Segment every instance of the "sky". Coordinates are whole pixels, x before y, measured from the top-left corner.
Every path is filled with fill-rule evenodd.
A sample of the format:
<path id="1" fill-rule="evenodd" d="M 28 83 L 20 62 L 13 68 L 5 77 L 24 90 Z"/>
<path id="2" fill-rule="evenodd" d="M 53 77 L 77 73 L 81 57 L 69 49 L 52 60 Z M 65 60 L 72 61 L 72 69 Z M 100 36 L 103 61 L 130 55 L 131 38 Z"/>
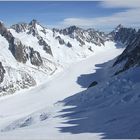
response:
<path id="1" fill-rule="evenodd" d="M 139 19 L 140 11 L 140 0 L 104 0 L 100 1 L 48 1 L 0 1 L 0 20 L 4 22 L 7 26 L 9 26 L 16 23 L 23 22 L 29 22 L 33 19 L 37 19 L 40 23 L 49 28 L 63 28 L 74 25 L 85 28 L 93 28 L 107 31 L 112 29 L 118 25 L 119 24 L 130 27 L 139 28 L 140 26 L 140 17 Z"/>

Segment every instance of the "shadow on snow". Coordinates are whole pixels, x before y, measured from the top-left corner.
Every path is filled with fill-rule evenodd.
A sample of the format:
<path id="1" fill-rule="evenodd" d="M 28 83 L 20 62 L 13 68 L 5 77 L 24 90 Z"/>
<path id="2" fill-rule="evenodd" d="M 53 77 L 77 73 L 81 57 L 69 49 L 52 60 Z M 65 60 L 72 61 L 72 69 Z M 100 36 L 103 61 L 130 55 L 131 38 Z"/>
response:
<path id="1" fill-rule="evenodd" d="M 117 103 L 113 106 L 111 105 L 113 100 L 115 102 L 116 98 L 118 99 L 120 97 L 117 95 L 111 95 L 107 98 L 105 98 L 103 94 L 102 98 L 100 95 L 102 94 L 97 94 L 94 96 L 95 102 L 90 101 L 90 95 L 87 100 L 83 98 L 84 94 L 88 94 L 88 90 L 83 91 L 85 92 L 77 93 L 77 94 L 67 98 L 63 101 L 65 104 L 65 106 L 76 106 L 71 108 L 62 110 L 64 114 L 59 117 L 65 118 L 69 121 L 63 123 L 68 124 L 73 125 L 74 126 L 63 127 L 59 127 L 60 131 L 63 132 L 68 132 L 73 134 L 88 133 L 95 133 L 102 134 L 103 138 L 111 139 L 132 138 L 139 138 L 140 136 L 140 120 L 134 118 L 139 118 L 139 104 L 136 103 L 135 105 L 131 106 L 131 104 L 120 104 L 118 107 Z M 106 76 L 106 70 L 105 72 L 106 67 L 110 67 L 113 61 L 109 61 L 109 62 L 101 64 L 96 65 L 97 68 L 95 73 L 89 74 L 80 75 L 77 80 L 77 83 L 81 85 L 82 87 L 87 88 L 91 82 L 95 81 L 102 82 L 102 81 Z M 130 121 L 133 120 L 133 124 L 134 126 L 133 127 Z M 89 90 L 94 91 L 94 88 L 90 88 Z M 113 99 L 109 100 L 109 98 L 114 98 Z M 129 110 L 127 112 L 126 114 L 126 110 Z M 131 114 L 135 114 L 134 116 Z M 131 111 L 129 111 L 130 108 Z M 82 99 L 82 104 L 81 102 Z"/>

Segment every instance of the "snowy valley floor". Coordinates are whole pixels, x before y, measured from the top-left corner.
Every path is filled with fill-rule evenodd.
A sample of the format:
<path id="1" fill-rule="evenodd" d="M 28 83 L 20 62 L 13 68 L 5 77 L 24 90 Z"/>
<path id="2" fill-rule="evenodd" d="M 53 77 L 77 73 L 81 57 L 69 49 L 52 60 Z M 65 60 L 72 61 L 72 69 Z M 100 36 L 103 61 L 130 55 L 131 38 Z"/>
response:
<path id="1" fill-rule="evenodd" d="M 68 68 L 61 72 L 56 74 L 49 80 L 45 83 L 36 87 L 13 95 L 0 98 L 0 140 L 9 139 L 18 139 L 22 140 L 27 139 L 42 140 L 40 139 L 51 140 L 75 140 L 79 139 L 88 140 L 99 139 L 104 137 L 104 133 L 102 132 L 93 133 L 93 132 L 72 133 L 71 131 L 63 131 L 62 127 L 67 127 L 74 126 L 77 124 L 67 123 L 71 119 L 67 116 L 63 117 L 63 115 L 69 113 L 73 112 L 69 112 L 63 111 L 64 109 L 70 111 L 71 109 L 66 108 L 74 108 L 71 106 L 64 106 L 63 103 L 59 102 L 70 96 L 85 90 L 94 80 L 92 76 L 96 71 L 100 67 L 96 67 L 97 64 L 101 64 L 107 62 L 112 59 L 119 55 L 122 51 L 122 49 L 118 49 L 112 48 L 113 49 L 108 49 L 94 55 L 82 61 L 71 64 Z M 102 74 L 97 75 L 97 80 L 99 76 L 100 77 L 105 78 L 107 73 L 103 72 Z M 77 119 L 84 119 L 82 118 L 74 118 Z"/>

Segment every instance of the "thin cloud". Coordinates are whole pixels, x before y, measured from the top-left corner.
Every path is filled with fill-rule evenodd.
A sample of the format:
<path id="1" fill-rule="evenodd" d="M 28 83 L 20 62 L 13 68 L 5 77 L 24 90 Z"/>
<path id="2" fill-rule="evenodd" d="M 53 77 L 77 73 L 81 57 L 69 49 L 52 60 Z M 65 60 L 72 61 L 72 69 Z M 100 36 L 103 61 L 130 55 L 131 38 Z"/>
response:
<path id="1" fill-rule="evenodd" d="M 74 25 L 83 27 L 87 28 L 90 27 L 101 28 L 106 29 L 111 28 L 118 25 L 119 24 L 123 24 L 125 26 L 129 26 L 136 27 L 136 28 L 140 27 L 140 17 L 139 19 L 140 11 L 140 1 L 136 0 L 128 0 L 124 2 L 125 1 L 115 0 L 110 1 L 112 0 L 108 0 L 101 2 L 101 6 L 107 8 L 113 8 L 120 7 L 129 8 L 129 9 L 123 12 L 119 12 L 114 14 L 110 16 L 93 18 L 67 18 L 63 20 L 63 21 L 59 23 L 61 27 L 62 26 L 69 26 Z"/>
<path id="2" fill-rule="evenodd" d="M 106 0 L 102 1 L 101 5 L 104 7 L 109 8 L 140 8 L 140 1 L 138 0 Z"/>

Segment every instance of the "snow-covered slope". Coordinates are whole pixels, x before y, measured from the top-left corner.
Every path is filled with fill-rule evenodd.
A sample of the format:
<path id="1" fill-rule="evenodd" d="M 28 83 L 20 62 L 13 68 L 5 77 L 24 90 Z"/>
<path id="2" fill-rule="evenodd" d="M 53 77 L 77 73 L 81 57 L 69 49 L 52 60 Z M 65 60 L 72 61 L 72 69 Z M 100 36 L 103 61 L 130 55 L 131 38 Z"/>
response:
<path id="1" fill-rule="evenodd" d="M 72 26 L 68 28 L 59 30 L 57 29 L 50 29 L 43 27 L 37 20 L 33 20 L 29 23 L 20 23 L 13 25 L 9 29 L 0 21 L 0 43 L 1 45 L 0 60 L 2 68 L 1 76 L 0 95 L 4 95 L 13 93 L 18 90 L 39 84 L 45 80 L 51 75 L 56 72 L 61 70 L 66 67 L 71 63 L 84 59 L 99 52 L 101 52 L 112 47 L 115 47 L 115 43 L 113 41 L 109 41 L 108 37 L 102 32 L 96 31 L 93 29 L 89 29 L 87 30 Z"/>
<path id="2" fill-rule="evenodd" d="M 140 50 L 140 37 L 139 30 L 137 31 L 134 29 L 126 28 L 119 26 L 114 34 L 114 38 L 119 44 L 123 44 L 126 48 L 120 56 L 113 60 L 109 62 L 98 65 L 97 66 L 101 69 L 97 69 L 93 75 L 93 80 L 87 90 L 81 92 L 77 94 L 67 98 L 64 100 L 65 106 L 75 106 L 69 109 L 64 109 L 62 117 L 70 119 L 66 122 L 71 126 L 65 127 L 60 127 L 61 132 L 68 132 L 73 134 L 88 133 L 102 133 L 102 138 L 113 139 L 136 139 L 140 137 L 140 128 L 139 123 L 140 123 L 139 119 L 140 111 L 139 113 L 140 99 L 139 101 L 140 96 L 139 92 L 140 88 L 140 80 L 139 76 L 140 70 L 139 64 Z M 82 86 L 85 85 L 81 82 L 78 83 Z M 90 77 L 85 75 L 84 77 Z M 80 76 L 78 80 L 80 82 Z"/>
<path id="3" fill-rule="evenodd" d="M 139 45 L 140 41 L 139 31 L 125 28 L 120 25 L 112 32 L 107 35 L 101 32 L 90 29 L 85 30 L 74 26 L 59 30 L 57 29 L 48 29 L 42 26 L 36 21 L 36 20 L 32 20 L 29 24 L 25 23 L 15 24 L 8 29 L 0 22 L 0 42 L 1 46 L 0 59 L 0 83 L 1 94 L 10 94 L 22 88 L 27 88 L 31 86 L 37 85 L 36 87 L 17 92 L 13 95 L 0 98 L 0 139 L 36 139 L 76 139 L 85 139 L 114 138 L 139 138 L 140 130 L 139 123 L 139 96 L 139 88 L 140 80 L 138 76 L 140 70 L 139 65 Z M 64 70 L 54 75 L 52 74 L 62 69 Z"/>
<path id="4" fill-rule="evenodd" d="M 56 29 L 49 29 L 42 26 L 41 26 L 39 22 L 35 20 L 32 20 L 29 24 L 25 23 L 21 23 L 17 24 L 11 26 L 10 31 L 13 35 L 14 37 L 19 38 L 24 45 L 33 47 L 34 49 L 38 51 L 42 51 L 41 53 L 42 55 L 46 55 L 45 53 L 49 51 L 51 55 L 52 54 L 55 60 L 59 62 L 61 64 L 65 63 L 74 62 L 81 59 L 91 55 L 95 52 L 102 50 L 103 47 L 105 47 L 104 44 L 107 39 L 104 33 L 90 29 L 86 30 L 73 26 L 70 27 L 65 29 L 60 30 Z M 45 45 L 49 48 L 46 52 L 41 48 L 44 48 L 44 44 Z"/>
<path id="5" fill-rule="evenodd" d="M 70 118 L 64 118 L 60 116 L 64 113 L 60 111 L 65 108 L 61 103 L 55 104 L 55 103 L 84 90 L 89 86 L 93 79 L 92 74 L 96 72 L 96 69 L 100 69 L 95 65 L 98 64 L 103 63 L 115 57 L 122 52 L 122 49 L 117 49 L 114 47 L 111 48 L 98 53 L 97 53 L 91 57 L 82 61 L 70 64 L 68 68 L 54 76 L 48 81 L 41 85 L 33 89 L 20 93 L 11 96 L 0 98 L 0 114 L 2 114 L 0 121 L 0 126 L 1 130 L 0 137 L 2 139 L 16 138 L 35 139 L 33 138 L 40 139 L 79 139 L 77 138 L 84 139 L 88 138 L 92 140 L 94 138 L 101 138 L 103 132 L 100 133 L 74 134 L 60 132 L 58 127 L 64 127 L 71 126 L 67 122 Z M 82 86 L 78 83 L 83 83 L 84 85 Z M 81 75 L 85 75 L 84 79 Z M 102 77 L 101 73 L 99 77 Z"/>
<path id="6" fill-rule="evenodd" d="M 3 80 L 2 80 L 0 85 L 1 95 L 10 94 L 11 94 L 18 90 L 22 88 L 26 88 L 38 84 L 46 78 L 43 77 L 52 73 L 57 69 L 57 65 L 52 61 L 47 58 L 42 58 L 43 62 L 43 65 L 41 65 L 38 67 L 33 65 L 29 62 L 28 62 L 25 64 L 17 61 L 9 49 L 9 44 L 7 40 L 2 36 L 0 34 L 0 42 L 1 46 L 0 57 L 0 61 L 2 65 L 5 72 L 3 75 Z M 20 56 L 22 55 L 20 54 L 19 54 Z M 34 58 L 36 57 L 31 57 Z"/>
<path id="7" fill-rule="evenodd" d="M 138 77 L 140 70 L 139 66 L 136 68 L 132 68 L 125 72 L 113 77 L 106 77 L 102 76 L 107 80 L 103 81 L 95 78 L 94 80 L 99 80 L 97 85 L 64 100 L 65 106 L 75 106 L 72 108 L 63 110 L 64 115 L 61 116 L 68 119 L 66 123 L 71 126 L 65 127 L 60 127 L 61 132 L 76 134 L 84 133 L 102 133 L 102 138 L 113 139 L 135 139 L 139 138 L 140 134 L 139 118 L 140 112 L 139 113 L 140 99 L 139 101 L 140 96 L 139 92 L 140 88 L 140 78 Z M 101 70 L 97 70 L 95 75 L 99 78 Z"/>

